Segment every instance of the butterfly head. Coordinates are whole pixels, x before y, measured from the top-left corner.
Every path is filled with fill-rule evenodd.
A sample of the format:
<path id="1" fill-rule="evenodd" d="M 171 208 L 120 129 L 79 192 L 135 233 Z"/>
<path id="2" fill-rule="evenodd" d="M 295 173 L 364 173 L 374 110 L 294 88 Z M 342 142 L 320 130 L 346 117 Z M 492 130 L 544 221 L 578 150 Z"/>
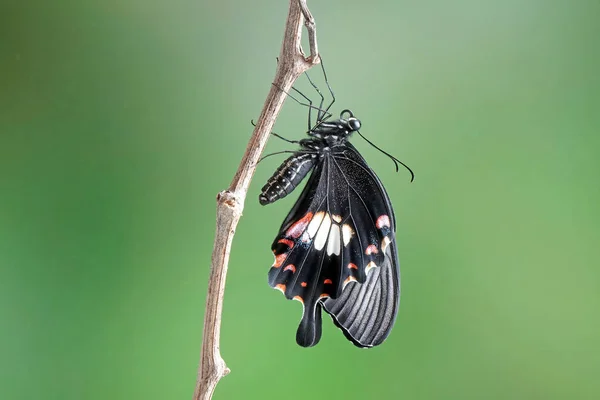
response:
<path id="1" fill-rule="evenodd" d="M 354 132 L 359 130 L 361 126 L 361 121 L 355 117 L 351 111 L 346 109 L 341 112 L 339 122 L 344 128 L 345 136 L 350 136 Z"/>

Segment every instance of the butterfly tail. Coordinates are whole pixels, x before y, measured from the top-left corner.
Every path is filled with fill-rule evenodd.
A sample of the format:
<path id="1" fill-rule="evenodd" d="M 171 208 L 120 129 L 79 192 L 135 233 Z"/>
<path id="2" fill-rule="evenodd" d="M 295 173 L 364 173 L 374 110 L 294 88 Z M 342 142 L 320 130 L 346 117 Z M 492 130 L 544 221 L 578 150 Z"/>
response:
<path id="1" fill-rule="evenodd" d="M 321 307 L 320 301 L 315 304 L 305 306 L 303 316 L 297 331 L 296 338 L 297 344 L 303 347 L 311 347 L 315 345 L 320 341 L 322 328 Z"/>

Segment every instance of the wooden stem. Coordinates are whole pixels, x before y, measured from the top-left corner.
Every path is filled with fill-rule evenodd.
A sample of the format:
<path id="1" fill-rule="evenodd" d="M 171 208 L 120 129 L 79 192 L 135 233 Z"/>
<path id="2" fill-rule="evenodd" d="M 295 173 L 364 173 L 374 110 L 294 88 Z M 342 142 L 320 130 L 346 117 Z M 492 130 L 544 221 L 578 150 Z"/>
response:
<path id="1" fill-rule="evenodd" d="M 288 16 L 275 77 L 238 169 L 228 189 L 219 193 L 217 197 L 217 209 L 216 232 L 212 256 L 204 322 L 203 340 L 197 381 L 193 400 L 210 400 L 219 380 L 230 372 L 220 354 L 220 333 L 223 299 L 230 252 L 235 231 L 243 210 L 246 196 L 251 180 L 270 133 L 288 92 L 297 78 L 304 72 L 320 61 L 316 38 L 316 26 L 305 0 L 290 0 Z M 302 23 L 307 27 L 311 54 L 307 58 L 301 48 Z"/>

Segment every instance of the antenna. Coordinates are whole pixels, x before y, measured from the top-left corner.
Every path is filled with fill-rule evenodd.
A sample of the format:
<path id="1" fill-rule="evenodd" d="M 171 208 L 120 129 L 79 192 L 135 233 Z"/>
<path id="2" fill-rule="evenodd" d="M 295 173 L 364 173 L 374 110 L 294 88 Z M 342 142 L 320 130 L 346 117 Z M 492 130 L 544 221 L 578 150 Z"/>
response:
<path id="1" fill-rule="evenodd" d="M 383 150 L 377 146 L 363 135 L 360 131 L 356 131 L 362 138 L 375 148 L 390 158 L 394 163 L 396 168 L 396 172 L 400 171 L 399 170 L 398 163 L 405 167 L 410 173 L 411 175 L 411 179 L 410 183 L 414 181 L 414 174 L 412 170 L 405 164 L 390 154 Z"/>

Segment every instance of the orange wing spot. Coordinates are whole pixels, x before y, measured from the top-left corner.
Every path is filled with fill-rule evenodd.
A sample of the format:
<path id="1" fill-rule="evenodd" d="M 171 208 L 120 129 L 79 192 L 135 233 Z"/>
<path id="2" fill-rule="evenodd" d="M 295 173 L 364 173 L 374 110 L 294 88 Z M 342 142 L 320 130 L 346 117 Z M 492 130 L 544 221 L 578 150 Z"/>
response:
<path id="1" fill-rule="evenodd" d="M 284 284 L 277 284 L 275 287 L 275 289 L 277 289 L 281 291 L 281 292 L 285 294 L 286 289 L 286 285 Z"/>
<path id="2" fill-rule="evenodd" d="M 295 296 L 294 295 L 293 300 L 296 300 L 302 303 L 303 305 L 304 303 L 304 301 L 302 297 L 300 296 Z"/>
<path id="3" fill-rule="evenodd" d="M 322 293 L 319 297 L 320 298 L 325 298 L 330 297 L 330 295 L 326 293 Z"/>
<path id="4" fill-rule="evenodd" d="M 376 227 L 379 229 L 381 229 L 384 227 L 390 227 L 390 220 L 388 216 L 389 215 L 382 215 L 377 219 L 376 223 Z"/>
<path id="5" fill-rule="evenodd" d="M 274 268 L 280 268 L 283 263 L 286 259 L 287 257 L 287 253 L 283 253 L 275 256 L 275 261 L 273 265 Z"/>
<path id="6" fill-rule="evenodd" d="M 300 237 L 303 232 L 305 231 L 306 227 L 313 217 L 313 212 L 309 212 L 299 220 L 294 223 L 286 232 L 286 236 L 293 237 L 291 238 L 296 238 Z"/>
<path id="7" fill-rule="evenodd" d="M 333 284 L 332 280 L 330 279 L 325 279 L 324 282 L 324 284 Z"/>
<path id="8" fill-rule="evenodd" d="M 367 273 L 372 269 L 378 266 L 372 261 L 368 263 L 365 269 L 365 274 Z"/>
<path id="9" fill-rule="evenodd" d="M 372 244 L 366 248 L 365 253 L 366 255 L 377 254 L 378 252 L 378 250 L 376 246 Z"/>
<path id="10" fill-rule="evenodd" d="M 358 267 L 353 263 L 349 263 L 348 266 L 349 270 L 350 269 L 358 270 Z"/>
<path id="11" fill-rule="evenodd" d="M 307 287 L 307 282 L 301 282 L 301 286 L 303 287 Z"/>
<path id="12" fill-rule="evenodd" d="M 382 251 L 385 252 L 385 251 L 390 243 L 391 243 L 391 241 L 387 236 L 383 238 L 381 246 Z"/>
<path id="13" fill-rule="evenodd" d="M 284 271 L 291 270 L 293 274 L 294 273 L 296 272 L 296 267 L 292 264 L 287 265 L 284 269 Z"/>
<path id="14" fill-rule="evenodd" d="M 291 240 L 283 238 L 285 239 L 279 239 L 278 243 L 282 243 L 288 246 L 290 249 L 294 247 L 295 242 Z"/>

